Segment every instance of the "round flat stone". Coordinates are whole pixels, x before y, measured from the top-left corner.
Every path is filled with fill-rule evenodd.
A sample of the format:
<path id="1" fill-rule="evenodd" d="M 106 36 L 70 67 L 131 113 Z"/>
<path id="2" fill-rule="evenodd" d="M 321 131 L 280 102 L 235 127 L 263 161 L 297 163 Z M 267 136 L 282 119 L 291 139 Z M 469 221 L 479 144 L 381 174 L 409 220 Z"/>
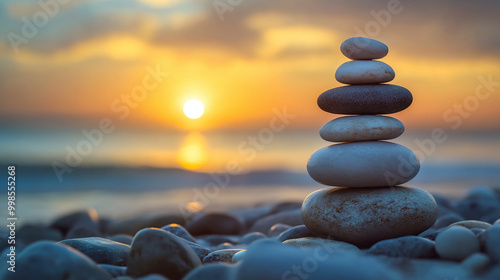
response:
<path id="1" fill-rule="evenodd" d="M 438 234 L 435 241 L 435 245 L 436 251 L 441 258 L 451 260 L 461 261 L 473 254 L 480 251 L 480 244 L 474 233 L 468 229 L 464 227 L 460 226 L 451 226 Z"/>
<path id="2" fill-rule="evenodd" d="M 330 113 L 341 114 L 354 114 L 358 115 L 371 114 L 389 114 L 399 112 L 409 107 L 413 100 L 412 94 L 406 88 L 396 85 L 383 84 L 379 85 L 357 85 L 338 87 L 326 91 L 319 96 L 317 102 L 318 106 L 323 110 Z"/>
<path id="3" fill-rule="evenodd" d="M 346 84 L 375 84 L 389 82 L 393 80 L 395 76 L 395 72 L 389 65 L 381 61 L 361 60 L 356 61 L 351 61 L 343 63 L 337 70 L 335 74 L 335 77 L 338 82 Z"/>
<path id="4" fill-rule="evenodd" d="M 310 194 L 304 201 L 302 207 L 302 217 L 305 225 L 312 231 L 328 236 L 333 239 L 364 247 L 369 246 L 379 241 L 409 235 L 417 235 L 432 226 L 438 215 L 437 205 L 432 195 L 421 189 L 397 186 L 384 188 L 329 188 L 316 191 Z"/>
<path id="5" fill-rule="evenodd" d="M 380 141 L 368 141 L 364 142 L 359 142 L 336 144 L 323 148 L 315 152 L 310 158 L 307 165 L 307 170 L 310 176 L 316 181 L 322 184 L 331 186 L 354 187 L 374 187 L 393 186 L 405 183 L 413 178 L 419 171 L 420 165 L 418 160 L 412 151 L 401 145 L 393 143 Z"/>
<path id="6" fill-rule="evenodd" d="M 354 37 L 346 40 L 341 44 L 341 52 L 348 58 L 354 60 L 362 60 L 379 59 L 385 57 L 388 53 L 388 46 L 382 42 L 372 39 L 364 37 Z"/>
<path id="7" fill-rule="evenodd" d="M 384 116 L 368 115 L 363 115 L 359 116 L 347 116 L 338 118 L 328 122 L 320 130 L 320 135 L 324 140 L 334 142 L 345 142 L 368 141 L 393 139 L 399 137 L 404 131 L 404 124 L 400 121 L 394 118 Z"/>

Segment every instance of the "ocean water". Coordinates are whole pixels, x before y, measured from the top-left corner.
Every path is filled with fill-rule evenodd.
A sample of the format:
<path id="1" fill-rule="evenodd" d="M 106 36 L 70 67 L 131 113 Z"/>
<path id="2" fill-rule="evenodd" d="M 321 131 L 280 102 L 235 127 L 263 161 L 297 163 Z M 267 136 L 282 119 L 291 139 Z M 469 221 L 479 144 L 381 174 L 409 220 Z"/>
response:
<path id="1" fill-rule="evenodd" d="M 329 144 L 319 138 L 317 132 L 305 130 L 287 131 L 260 139 L 258 131 L 222 132 L 203 133 L 199 132 L 119 131 L 110 135 L 72 166 L 67 160 L 68 150 L 77 150 L 79 144 L 86 139 L 79 130 L 35 129 L 28 130 L 4 128 L 0 137 L 0 148 L 2 167 L 5 171 L 7 165 L 15 164 L 17 169 L 17 210 L 20 223 L 47 223 L 58 215 L 79 209 L 94 208 L 103 216 L 120 219 L 148 212 L 177 211 L 194 205 L 199 209 L 213 211 L 237 207 L 248 207 L 264 203 L 280 201 L 302 201 L 310 192 L 323 187 L 311 179 L 306 172 L 306 164 L 309 157 L 314 151 Z M 432 141 L 432 132 L 406 133 L 394 141 L 412 149 L 421 159 L 421 169 L 418 175 L 405 185 L 417 187 L 455 199 L 461 196 L 471 187 L 485 185 L 500 185 L 500 132 L 457 132 L 447 134 L 445 141 Z M 59 178 L 53 167 L 54 161 L 68 168 Z M 0 181 L 7 182 L 7 172 L 0 172 Z M 4 190 L 0 198 L 6 202 Z M 7 215 L 3 206 L 0 215 Z"/>

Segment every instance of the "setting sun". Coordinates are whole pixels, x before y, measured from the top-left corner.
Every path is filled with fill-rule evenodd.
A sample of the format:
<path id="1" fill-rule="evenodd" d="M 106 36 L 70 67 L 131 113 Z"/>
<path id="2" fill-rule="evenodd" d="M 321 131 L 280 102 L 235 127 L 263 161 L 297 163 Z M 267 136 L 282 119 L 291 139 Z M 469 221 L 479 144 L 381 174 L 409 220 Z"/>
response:
<path id="1" fill-rule="evenodd" d="M 186 116 L 187 117 L 191 119 L 197 119 L 201 117 L 203 115 L 204 111 L 204 107 L 202 103 L 199 100 L 195 99 L 190 99 L 184 104 L 183 111 Z"/>

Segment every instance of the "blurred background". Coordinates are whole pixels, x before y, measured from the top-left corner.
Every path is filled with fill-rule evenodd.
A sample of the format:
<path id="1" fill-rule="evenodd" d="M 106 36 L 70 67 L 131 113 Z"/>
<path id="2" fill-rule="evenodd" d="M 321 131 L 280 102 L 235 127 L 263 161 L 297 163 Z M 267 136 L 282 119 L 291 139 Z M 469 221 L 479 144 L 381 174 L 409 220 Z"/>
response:
<path id="1" fill-rule="evenodd" d="M 70 210 L 93 207 L 105 215 L 117 217 L 152 211 L 242 206 L 277 200 L 301 200 L 312 190 L 320 188 L 306 173 L 306 161 L 314 151 L 329 144 L 319 137 L 319 127 L 337 116 L 323 112 L 316 105 L 317 96 L 328 89 L 342 85 L 334 80 L 335 69 L 348 60 L 340 52 L 340 45 L 345 39 L 356 36 L 370 37 L 388 44 L 390 53 L 383 60 L 396 71 L 395 84 L 408 88 L 413 94 L 414 102 L 408 110 L 392 115 L 405 123 L 406 133 L 392 141 L 409 146 L 422 161 L 421 172 L 408 185 L 455 197 L 463 194 L 468 187 L 500 183 L 500 18 L 500 2 L 493 0 L 400 1 L 392 0 L 363 1 L 165 0 L 72 0 L 4 0 L 0 5 L 0 159 L 3 168 L 14 163 L 17 167 L 18 213 L 22 221 L 45 221 Z M 206 186 L 219 185 L 216 195 L 206 195 Z M 6 182 L 6 172 L 1 172 L 1 181 Z M 433 140 L 435 133 L 445 136 Z"/>

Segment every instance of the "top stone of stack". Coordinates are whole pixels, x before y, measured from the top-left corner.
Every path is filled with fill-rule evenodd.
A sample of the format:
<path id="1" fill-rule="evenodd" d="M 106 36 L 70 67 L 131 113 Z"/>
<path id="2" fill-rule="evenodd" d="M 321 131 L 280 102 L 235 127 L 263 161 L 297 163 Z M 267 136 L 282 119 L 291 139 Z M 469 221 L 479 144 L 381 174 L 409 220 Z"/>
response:
<path id="1" fill-rule="evenodd" d="M 354 60 L 363 60 L 380 59 L 384 57 L 388 54 L 388 46 L 381 42 L 373 39 L 361 37 L 355 37 L 348 39 L 341 44 L 341 52 L 348 58 Z"/>

